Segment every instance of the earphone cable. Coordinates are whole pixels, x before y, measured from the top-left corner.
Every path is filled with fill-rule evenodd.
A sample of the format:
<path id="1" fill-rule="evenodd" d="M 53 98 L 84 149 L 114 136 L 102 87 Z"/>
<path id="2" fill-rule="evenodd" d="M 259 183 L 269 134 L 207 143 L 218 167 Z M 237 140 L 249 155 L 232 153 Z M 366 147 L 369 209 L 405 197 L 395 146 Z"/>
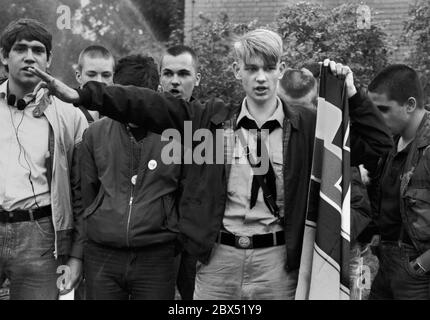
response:
<path id="1" fill-rule="evenodd" d="M 31 166 L 26 156 L 26 152 L 19 139 L 19 137 L 18 132 L 20 127 L 23 122 L 24 116 L 24 110 L 22 110 L 22 114 L 20 122 L 19 122 L 17 127 L 15 127 L 15 126 L 11 109 L 9 107 L 9 111 L 11 119 L 12 126 L 14 130 L 15 136 L 19 147 L 18 164 L 24 169 L 29 171 L 28 179 L 32 190 L 33 195 L 34 203 L 38 209 L 40 209 L 39 205 L 38 205 L 33 182 L 31 179 L 32 173 Z M 21 154 L 23 154 L 24 158 L 25 161 L 28 167 L 27 168 L 22 164 L 20 160 L 21 158 Z"/>

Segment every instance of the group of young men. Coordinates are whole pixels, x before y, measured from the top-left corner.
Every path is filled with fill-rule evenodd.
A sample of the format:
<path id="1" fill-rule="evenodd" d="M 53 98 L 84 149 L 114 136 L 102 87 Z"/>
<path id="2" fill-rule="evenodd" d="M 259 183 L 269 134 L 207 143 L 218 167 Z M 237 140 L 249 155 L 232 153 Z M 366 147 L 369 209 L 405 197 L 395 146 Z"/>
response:
<path id="1" fill-rule="evenodd" d="M 137 55 L 125 57 L 116 62 L 110 51 L 101 46 L 90 46 L 80 53 L 76 75 L 80 88 L 72 89 L 46 72 L 52 58 L 52 36 L 41 23 L 29 18 L 11 22 L 0 37 L 1 60 L 8 73 L 8 79 L 0 87 L 0 280 L 10 279 L 10 299 L 55 299 L 74 288 L 87 299 L 174 299 L 176 286 L 184 299 L 294 299 L 298 279 L 314 143 L 318 85 L 315 75 L 307 69 L 288 69 L 282 59 L 282 38 L 273 31 L 258 29 L 240 36 L 233 44 L 236 60 L 232 66 L 235 76 L 243 85 L 245 97 L 240 105 L 231 105 L 210 96 L 205 103 L 193 98 L 193 91 L 201 80 L 198 58 L 192 48 L 182 45 L 168 48 L 162 56 L 158 68 L 152 57 Z M 380 269 L 372 289 L 374 298 L 429 299 L 430 289 L 430 207 L 430 184 L 427 160 L 428 114 L 423 107 L 424 97 L 416 72 L 405 65 L 393 65 L 380 72 L 369 86 L 369 94 L 355 89 L 352 71 L 344 65 L 327 60 L 321 65 L 345 81 L 347 99 L 350 105 L 352 166 L 365 165 L 375 182 L 372 203 L 381 236 L 379 248 Z M 64 287 L 57 287 L 57 267 L 63 264 L 69 267 L 70 277 Z M 195 151 L 203 149 L 205 162 L 194 160 Z M 173 157 L 166 157 L 166 150 L 173 151 Z M 201 143 L 186 138 L 198 136 Z"/>

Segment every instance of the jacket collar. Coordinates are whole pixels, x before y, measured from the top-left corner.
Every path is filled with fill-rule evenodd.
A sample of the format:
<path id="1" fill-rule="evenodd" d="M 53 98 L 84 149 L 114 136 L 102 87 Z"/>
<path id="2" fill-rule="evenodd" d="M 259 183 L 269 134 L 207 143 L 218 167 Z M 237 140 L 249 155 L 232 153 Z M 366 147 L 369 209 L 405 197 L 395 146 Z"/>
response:
<path id="1" fill-rule="evenodd" d="M 430 145 L 430 113 L 426 112 L 424 115 L 416 134 L 417 140 L 417 147 L 420 148 Z"/>
<path id="2" fill-rule="evenodd" d="M 299 130 L 300 128 L 300 122 L 299 120 L 300 116 L 297 110 L 289 106 L 285 100 L 281 97 L 280 98 L 281 102 L 282 101 L 285 117 L 284 121 L 289 120 L 291 124 L 294 129 Z"/>
<path id="3" fill-rule="evenodd" d="M 234 115 L 240 111 L 240 105 L 236 104 L 231 104 L 225 105 L 223 101 L 218 99 L 216 99 L 213 103 L 213 108 L 218 111 L 211 117 L 211 121 L 215 126 L 219 126 L 220 125 L 227 120 L 231 119 Z M 236 125 L 235 123 L 234 126 Z"/>
<path id="4" fill-rule="evenodd" d="M 281 100 L 277 97 L 276 104 L 277 102 L 276 108 L 274 112 L 266 121 L 275 120 L 278 122 L 281 127 L 282 128 L 284 124 L 284 119 L 285 117 Z M 237 118 L 236 123 L 236 127 L 242 119 L 242 118 L 246 117 L 250 119 L 255 121 L 254 117 L 250 114 L 248 108 L 247 103 L 247 99 L 245 98 L 242 103 L 240 112 Z"/>
<path id="5" fill-rule="evenodd" d="M 215 100 L 214 105 L 214 109 L 220 110 L 214 114 L 211 118 L 212 123 L 217 126 L 223 123 L 223 122 L 232 118 L 234 114 L 238 115 L 241 110 L 241 104 L 231 104 L 226 107 L 222 100 Z M 300 128 L 299 113 L 288 105 L 282 98 L 280 98 L 283 107 L 284 115 L 284 125 L 285 121 L 289 120 L 293 128 L 297 130 Z M 234 123 L 234 127 L 236 127 L 236 123 Z"/>
<path id="6" fill-rule="evenodd" d="M 37 93 L 35 98 L 33 102 L 31 102 L 28 106 L 30 107 L 35 105 L 35 109 L 33 110 L 33 114 L 35 117 L 39 117 L 43 115 L 46 109 L 50 104 L 51 103 L 50 98 L 46 93 L 44 89 L 40 89 Z M 8 80 L 5 81 L 5 82 L 0 85 L 0 98 L 3 99 L 7 99 L 8 84 Z"/>

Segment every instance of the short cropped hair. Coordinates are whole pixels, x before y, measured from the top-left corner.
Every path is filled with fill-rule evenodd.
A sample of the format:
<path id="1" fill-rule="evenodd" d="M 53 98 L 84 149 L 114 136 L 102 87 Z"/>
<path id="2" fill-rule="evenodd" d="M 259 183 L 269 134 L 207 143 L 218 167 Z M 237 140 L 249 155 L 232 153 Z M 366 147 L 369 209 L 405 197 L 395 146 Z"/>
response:
<path id="1" fill-rule="evenodd" d="M 187 53 L 191 55 L 193 62 L 195 70 L 197 73 L 199 66 L 199 60 L 197 55 L 194 49 L 188 46 L 184 45 L 176 45 L 168 48 L 165 51 L 161 58 L 160 63 L 160 70 L 161 72 L 164 57 L 167 55 L 175 56 L 175 57 L 180 55 L 184 53 Z"/>
<path id="2" fill-rule="evenodd" d="M 302 69 L 304 68 L 308 70 L 313 74 L 314 78 L 319 78 L 320 76 L 322 64 L 317 62 L 313 62 L 311 63 L 306 63 L 301 66 L 300 69 Z"/>
<path id="3" fill-rule="evenodd" d="M 417 72 L 409 66 L 402 64 L 395 64 L 387 67 L 377 74 L 375 78 L 371 82 L 368 87 L 368 91 L 380 94 L 386 94 L 387 99 L 396 101 L 397 103 L 402 104 L 406 103 L 409 97 L 413 97 L 416 99 L 418 108 L 423 108 L 424 100 L 424 96 L 422 86 Z"/>
<path id="4" fill-rule="evenodd" d="M 315 79 L 313 75 L 310 70 L 304 69 L 288 69 L 284 74 L 283 78 L 281 79 L 280 84 L 282 88 L 290 97 L 295 99 L 304 97 L 306 95 L 310 92 L 315 88 L 317 84 Z"/>
<path id="5" fill-rule="evenodd" d="M 283 51 L 283 43 L 280 35 L 272 31 L 265 29 L 256 29 L 246 33 L 235 40 L 233 44 L 235 54 L 237 59 L 241 60 L 246 63 L 253 57 L 257 56 L 262 58 L 265 64 L 270 65 L 277 64 L 281 59 Z"/>
<path id="6" fill-rule="evenodd" d="M 113 63 L 113 67 L 115 67 L 115 59 L 111 52 L 106 48 L 104 46 L 98 45 L 91 45 L 82 50 L 80 54 L 79 53 L 78 64 L 78 69 L 82 71 L 83 61 L 84 57 L 97 58 L 99 58 L 112 59 Z"/>
<path id="7" fill-rule="evenodd" d="M 156 63 L 152 57 L 140 55 L 130 55 L 120 59 L 115 69 L 114 76 L 113 80 L 115 84 L 126 85 L 131 85 L 148 88 L 156 91 L 159 84 L 159 76 Z"/>
<path id="8" fill-rule="evenodd" d="M 0 38 L 0 47 L 3 51 L 3 53 L 6 58 L 8 57 L 13 45 L 18 41 L 24 40 L 31 41 L 38 41 L 42 43 L 45 47 L 47 54 L 47 58 L 49 59 L 52 49 L 52 34 L 48 30 L 46 26 L 40 22 L 34 19 L 23 18 L 11 22 L 2 32 Z M 6 65 L 5 67 L 6 71 L 9 71 Z"/>

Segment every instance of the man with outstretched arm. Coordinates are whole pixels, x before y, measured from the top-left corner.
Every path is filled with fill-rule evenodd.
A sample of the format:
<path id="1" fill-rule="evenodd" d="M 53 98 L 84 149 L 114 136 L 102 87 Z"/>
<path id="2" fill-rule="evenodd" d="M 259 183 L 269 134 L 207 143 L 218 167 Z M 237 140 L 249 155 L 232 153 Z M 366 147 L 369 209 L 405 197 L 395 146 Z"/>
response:
<path id="1" fill-rule="evenodd" d="M 185 139 L 185 121 L 191 121 L 193 131 L 203 128 L 208 129 L 214 138 L 213 144 L 203 142 L 207 155 L 215 146 L 223 145 L 224 135 L 217 135 L 216 130 L 248 138 L 248 144 L 237 138 L 229 152 L 229 148 L 216 150 L 213 158 L 206 156 L 206 162 L 200 164 L 195 161 L 187 165 L 184 189 L 180 202 L 180 215 L 179 227 L 185 248 L 199 259 L 194 298 L 202 299 L 294 299 L 300 261 L 312 160 L 315 124 L 315 112 L 306 108 L 292 109 L 277 96 L 277 87 L 285 69 L 285 64 L 281 62 L 282 40 L 278 34 L 264 29 L 259 29 L 246 33 L 235 42 L 236 61 L 233 66 L 236 78 L 242 82 L 246 95 L 241 105 L 227 105 L 218 99 L 212 99 L 204 105 L 197 101 L 188 103 L 169 94 L 158 94 L 150 90 L 132 87 L 108 87 L 91 82 L 76 91 L 40 71 L 33 71 L 45 81 L 53 94 L 62 99 L 103 111 L 105 115 L 123 122 L 132 121 L 158 133 L 168 128 L 176 128 Z M 356 95 L 351 69 L 328 60 L 323 63 L 339 76 L 346 77 L 347 92 L 349 99 Z M 267 171 L 258 172 L 251 167 L 252 163 L 245 154 L 257 155 L 266 154 Z M 372 150 L 389 148 L 390 144 L 363 140 Z M 386 132 L 377 128 L 370 128 L 383 142 L 391 139 Z M 369 127 L 358 120 L 351 130 L 355 135 L 355 128 Z M 365 111 L 380 120 L 376 109 Z"/>

